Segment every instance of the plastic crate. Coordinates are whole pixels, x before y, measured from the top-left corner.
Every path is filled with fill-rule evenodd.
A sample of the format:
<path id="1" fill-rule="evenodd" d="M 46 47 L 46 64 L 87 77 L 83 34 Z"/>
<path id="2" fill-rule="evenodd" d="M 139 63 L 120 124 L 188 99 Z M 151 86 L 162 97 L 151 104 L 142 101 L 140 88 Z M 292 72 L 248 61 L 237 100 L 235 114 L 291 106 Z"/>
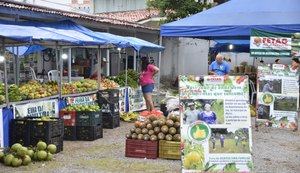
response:
<path id="1" fill-rule="evenodd" d="M 37 137 L 39 137 L 43 139 L 48 140 L 53 137 L 60 136 L 62 136 L 64 132 L 64 120 L 61 118 L 51 118 L 51 120 L 50 121 L 38 120 L 28 119 L 30 127 L 30 138 Z M 54 119 L 56 119 L 53 121 L 52 120 Z"/>
<path id="2" fill-rule="evenodd" d="M 126 139 L 125 157 L 143 158 L 152 159 L 156 159 L 158 156 L 158 141 L 148 141 L 132 139 Z"/>
<path id="3" fill-rule="evenodd" d="M 180 160 L 181 158 L 181 154 L 180 147 L 181 143 L 176 141 L 172 141 L 160 140 L 159 143 L 159 158 L 172 159 Z"/>
<path id="4" fill-rule="evenodd" d="M 108 129 L 113 129 L 119 127 L 120 127 L 120 115 L 118 114 L 103 113 L 103 128 Z"/>
<path id="5" fill-rule="evenodd" d="M 64 138 L 62 139 L 66 140 L 70 140 L 73 141 L 77 139 L 76 136 L 76 126 L 65 126 L 64 129 Z"/>
<path id="6" fill-rule="evenodd" d="M 49 139 L 45 139 L 37 137 L 35 137 L 31 138 L 30 145 L 28 146 L 36 146 L 36 145 L 39 141 L 43 141 L 44 142 L 48 145 L 48 144 L 52 144 L 56 145 L 57 149 L 57 150 L 56 154 L 57 153 L 61 151 L 63 151 L 63 136 L 57 136 L 59 137 L 54 137 Z"/>
<path id="7" fill-rule="evenodd" d="M 14 144 L 15 143 L 19 143 L 25 146 L 29 145 L 30 138 L 30 134 L 29 132 L 30 128 L 29 121 L 28 123 L 27 119 L 13 119 L 12 121 L 11 119 L 10 130 L 10 146 Z"/>
<path id="8" fill-rule="evenodd" d="M 93 141 L 94 140 L 101 138 L 103 138 L 103 129 L 102 125 L 98 125 L 100 126 L 84 126 L 76 127 L 76 136 L 77 140 Z"/>
<path id="9" fill-rule="evenodd" d="M 120 98 L 119 97 L 119 89 L 108 89 L 106 90 L 100 90 L 99 93 L 98 92 L 100 98 L 102 97 L 110 101 L 111 100 Z"/>
<path id="10" fill-rule="evenodd" d="M 113 101 L 115 102 L 110 102 L 102 98 L 100 98 L 99 101 L 99 106 L 101 110 L 102 113 L 113 113 L 111 114 L 119 113 L 119 108 L 120 110 L 119 104 L 119 100 Z"/>
<path id="11" fill-rule="evenodd" d="M 76 126 L 76 112 L 74 111 L 60 111 L 59 114 L 60 118 L 63 118 L 64 120 L 64 126 Z"/>
<path id="12" fill-rule="evenodd" d="M 87 111 L 77 111 L 76 114 L 76 126 L 97 126 L 101 124 L 102 124 L 102 114 L 101 112 Z"/>

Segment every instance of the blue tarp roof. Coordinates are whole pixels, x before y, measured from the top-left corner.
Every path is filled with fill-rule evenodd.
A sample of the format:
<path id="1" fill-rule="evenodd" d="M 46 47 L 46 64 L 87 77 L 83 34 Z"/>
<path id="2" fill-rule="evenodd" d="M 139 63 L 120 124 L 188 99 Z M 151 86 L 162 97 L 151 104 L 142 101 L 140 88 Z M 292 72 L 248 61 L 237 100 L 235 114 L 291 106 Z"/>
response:
<path id="1" fill-rule="evenodd" d="M 40 28 L 28 25 L 25 25 L 21 22 L 14 22 L 2 20 L 0 20 L 0 30 L 1 28 L 0 36 L 14 40 L 15 40 L 23 42 L 40 41 L 53 41 L 66 42 L 74 44 L 80 44 L 81 42 L 79 39 L 70 37 L 63 34 L 53 33 L 55 32 L 45 30 Z"/>
<path id="2" fill-rule="evenodd" d="M 46 48 L 39 45 L 32 45 L 28 46 L 24 46 L 12 47 L 7 47 L 6 50 L 8 50 L 10 52 L 15 54 L 16 56 L 17 54 L 17 49 L 18 51 L 18 55 L 21 56 L 27 55 L 35 52 L 41 51 L 46 49 Z"/>
<path id="3" fill-rule="evenodd" d="M 210 51 L 225 52 L 249 52 L 249 47 L 250 41 L 248 40 L 214 40 L 217 44 L 215 44 L 213 48 L 212 46 L 210 49 Z M 231 44 L 233 45 L 233 49 L 229 49 L 229 45 Z"/>
<path id="4" fill-rule="evenodd" d="M 125 37 L 119 36 L 112 34 L 107 33 L 95 32 L 84 27 L 69 20 L 62 21 L 56 22 L 43 22 L 29 21 L 15 22 L 0 20 L 0 29 L 5 31 L 0 33 L 0 37 L 1 36 L 27 42 L 36 41 L 50 41 L 69 42 L 73 44 L 84 45 L 97 45 L 112 44 L 118 47 L 126 48 L 127 47 L 132 47 L 138 51 L 147 53 L 150 52 L 158 52 L 164 50 L 164 47 L 154 44 L 144 40 L 132 37 Z"/>
<path id="5" fill-rule="evenodd" d="M 249 38 L 251 28 L 276 32 L 287 32 L 292 33 L 300 31 L 300 0 L 284 0 L 286 1 L 278 0 L 231 0 L 227 2 L 207 10 L 185 18 L 177 21 L 165 24 L 161 26 L 161 36 L 172 36 L 195 37 L 209 38 L 211 39 L 236 37 L 237 38 Z"/>

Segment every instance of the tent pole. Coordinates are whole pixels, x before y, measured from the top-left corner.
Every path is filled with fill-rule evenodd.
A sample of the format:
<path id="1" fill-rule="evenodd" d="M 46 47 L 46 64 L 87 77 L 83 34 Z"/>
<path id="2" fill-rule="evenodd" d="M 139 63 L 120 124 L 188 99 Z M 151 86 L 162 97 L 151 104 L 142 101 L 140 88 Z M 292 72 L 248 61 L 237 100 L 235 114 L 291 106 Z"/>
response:
<path id="1" fill-rule="evenodd" d="M 106 63 L 106 75 L 109 76 L 110 76 L 110 51 L 108 48 L 106 51 L 106 56 L 107 54 L 106 58 L 107 56 Z"/>
<path id="2" fill-rule="evenodd" d="M 136 63 L 137 62 L 136 59 L 137 54 L 136 50 L 134 50 L 134 54 L 133 61 L 134 65 L 133 63 L 134 66 L 133 67 L 135 71 L 137 70 Z"/>
<path id="3" fill-rule="evenodd" d="M 71 67 L 72 59 L 71 55 L 73 54 L 71 54 L 72 48 L 68 48 L 68 82 L 71 82 L 71 72 L 72 68 Z"/>
<path id="4" fill-rule="evenodd" d="M 7 106 L 9 104 L 8 89 L 7 73 L 7 66 L 6 62 L 7 58 L 5 55 L 5 40 L 6 39 L 2 38 L 2 51 L 4 58 L 4 72 L 5 88 L 5 98 Z"/>
<path id="5" fill-rule="evenodd" d="M 55 49 L 56 53 L 56 70 L 59 70 L 59 63 L 58 50 L 58 43 L 56 40 L 56 45 L 55 47 L 56 51 Z"/>
<path id="6" fill-rule="evenodd" d="M 15 73 L 16 80 L 15 78 L 16 85 L 19 85 L 19 51 L 18 47 L 19 49 L 18 45 L 16 48 L 17 48 L 16 52 L 17 50 L 17 53 L 15 61 L 16 65 L 15 67 L 15 71 L 16 75 Z"/>
<path id="7" fill-rule="evenodd" d="M 125 50 L 126 61 L 125 66 L 126 70 L 125 68 L 126 72 L 125 84 L 127 85 L 125 85 L 127 88 L 128 76 L 128 60 L 127 53 Z"/>
<path id="8" fill-rule="evenodd" d="M 121 58 L 121 52 L 122 51 L 118 50 L 118 56 L 119 54 L 118 63 L 118 74 L 119 74 L 121 70 L 120 71 Z"/>
<path id="9" fill-rule="evenodd" d="M 60 59 L 59 64 L 60 69 L 60 73 L 59 77 L 60 75 L 59 88 L 59 97 L 62 98 L 62 84 L 63 70 L 63 61 L 62 57 L 63 51 L 62 46 L 60 46 L 60 54 L 59 61 Z"/>
<path id="10" fill-rule="evenodd" d="M 98 53 L 97 57 L 98 61 L 97 76 L 98 90 L 98 92 L 101 88 L 101 62 L 102 64 L 101 59 L 101 49 L 99 44 L 98 48 L 98 52 L 96 53 Z"/>
<path id="11" fill-rule="evenodd" d="M 158 75 L 157 90 L 158 95 L 157 96 L 158 101 L 160 102 L 160 73 L 161 75 L 160 71 L 162 70 L 159 70 Z M 160 69 L 161 64 L 161 60 L 162 54 L 160 50 L 158 58 L 158 68 Z M 162 36 L 160 36 L 159 41 L 159 45 L 162 46 Z"/>

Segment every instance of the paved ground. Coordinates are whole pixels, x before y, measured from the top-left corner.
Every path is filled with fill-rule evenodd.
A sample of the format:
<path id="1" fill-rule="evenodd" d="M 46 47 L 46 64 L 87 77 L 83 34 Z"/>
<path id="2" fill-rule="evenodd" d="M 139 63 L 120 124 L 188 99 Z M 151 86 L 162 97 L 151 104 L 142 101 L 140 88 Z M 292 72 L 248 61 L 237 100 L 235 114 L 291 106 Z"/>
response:
<path id="1" fill-rule="evenodd" d="M 17 168 L 6 167 L 0 163 L 0 173 L 15 172 L 19 172 L 38 173 L 42 172 L 57 173 L 100 173 L 104 172 L 125 173 L 143 172 L 148 173 L 176 173 L 181 171 L 181 161 L 175 160 L 155 159 L 157 160 L 126 158 L 125 155 L 125 135 L 134 124 L 122 122 L 119 128 L 111 130 L 105 129 L 104 132 L 104 138 L 92 142 L 76 141 L 73 142 L 69 141 L 64 141 L 64 151 L 56 155 L 55 156 L 55 160 L 50 162 L 40 162 Z M 260 173 L 300 173 L 300 132 L 294 132 L 287 130 L 268 128 L 260 128 L 258 132 L 253 129 L 253 153 L 255 172 Z"/>

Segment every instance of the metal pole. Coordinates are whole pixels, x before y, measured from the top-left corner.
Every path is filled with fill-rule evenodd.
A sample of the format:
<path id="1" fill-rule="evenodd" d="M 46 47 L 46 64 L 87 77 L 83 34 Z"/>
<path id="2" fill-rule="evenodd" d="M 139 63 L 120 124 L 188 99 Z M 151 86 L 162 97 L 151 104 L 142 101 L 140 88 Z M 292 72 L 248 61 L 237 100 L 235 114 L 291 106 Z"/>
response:
<path id="1" fill-rule="evenodd" d="M 55 45 L 56 49 L 55 47 L 56 51 L 55 49 L 56 53 L 56 70 L 59 70 L 59 63 L 58 50 L 58 42 L 56 42 L 56 47 Z"/>
<path id="2" fill-rule="evenodd" d="M 19 71 L 20 73 L 19 66 L 19 48 L 18 50 L 19 47 L 18 46 L 16 47 L 17 49 L 16 61 L 15 59 L 16 67 L 15 65 L 16 69 L 15 72 L 16 70 L 15 74 L 16 73 L 15 75 L 16 79 L 15 78 L 16 85 L 19 85 Z"/>
<path id="3" fill-rule="evenodd" d="M 7 59 L 5 55 L 5 40 L 6 39 L 2 38 L 2 49 L 3 55 L 5 59 L 4 60 L 4 72 L 5 88 L 5 98 L 7 106 L 9 104 L 8 89 L 7 73 L 7 67 L 6 63 Z"/>
<path id="4" fill-rule="evenodd" d="M 119 54 L 118 63 L 118 75 L 120 73 L 120 69 L 121 57 L 121 52 L 122 51 L 118 50 Z"/>
<path id="5" fill-rule="evenodd" d="M 97 57 L 98 61 L 97 76 L 98 90 L 98 92 L 101 88 L 101 62 L 102 64 L 101 59 L 101 49 L 99 44 L 98 48 L 98 52 L 96 53 L 98 53 Z"/>
<path id="6" fill-rule="evenodd" d="M 127 85 L 125 85 L 127 88 L 128 76 L 128 59 L 127 54 L 125 51 L 126 61 L 125 66 L 126 70 L 125 68 L 126 72 L 125 83 Z"/>
<path id="7" fill-rule="evenodd" d="M 62 98 L 62 84 L 63 70 L 63 61 L 62 57 L 63 51 L 62 47 L 60 45 L 60 57 L 59 58 L 60 62 L 59 60 L 60 64 L 59 62 L 60 70 L 60 74 L 59 77 L 60 75 L 59 88 L 59 97 Z"/>
<path id="8" fill-rule="evenodd" d="M 68 82 L 71 82 L 71 75 L 72 67 L 71 69 L 72 59 L 72 52 L 71 54 L 72 50 L 70 47 L 68 50 Z"/>
<path id="9" fill-rule="evenodd" d="M 105 57 L 107 57 L 106 62 L 106 75 L 109 76 L 110 76 L 110 51 L 108 48 L 106 52 L 107 56 Z"/>
<path id="10" fill-rule="evenodd" d="M 158 75 L 157 91 L 158 95 L 157 96 L 158 101 L 160 101 L 160 73 L 161 75 L 160 71 L 162 70 L 159 70 Z M 158 63 L 158 68 L 160 69 L 161 64 L 161 60 L 162 54 L 163 53 L 159 52 Z M 160 36 L 159 43 L 160 46 L 162 46 L 162 36 Z"/>
<path id="11" fill-rule="evenodd" d="M 134 50 L 134 56 L 133 60 L 134 66 L 133 65 L 135 72 L 137 70 L 136 65 L 136 61 L 137 63 L 136 58 L 137 55 L 136 50 Z"/>

